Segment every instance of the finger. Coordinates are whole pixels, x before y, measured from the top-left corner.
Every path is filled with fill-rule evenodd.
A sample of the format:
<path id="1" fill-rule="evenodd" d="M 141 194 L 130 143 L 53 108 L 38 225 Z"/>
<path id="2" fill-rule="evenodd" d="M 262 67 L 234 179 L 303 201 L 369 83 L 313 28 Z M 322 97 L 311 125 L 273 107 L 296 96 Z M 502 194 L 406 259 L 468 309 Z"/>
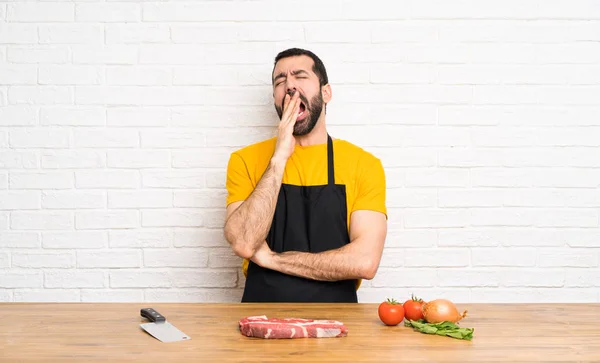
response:
<path id="1" fill-rule="evenodd" d="M 287 125 L 295 123 L 299 113 L 300 103 L 301 105 L 301 101 L 298 97 L 295 101 L 291 106 L 289 111 L 290 111 L 287 118 L 286 119 Z"/>
<path id="2" fill-rule="evenodd" d="M 291 96 L 288 94 L 286 94 L 286 96 L 287 102 L 285 103 L 283 115 L 284 118 L 287 118 L 291 110 L 290 109 L 291 107 L 292 109 L 294 105 L 293 104 L 298 97 L 299 92 L 295 92 L 293 96 Z"/>
<path id="3" fill-rule="evenodd" d="M 293 118 L 295 113 L 297 117 L 297 108 L 298 110 L 300 104 L 300 100 L 299 98 L 295 98 L 295 100 L 292 96 L 292 100 L 289 102 L 288 106 L 284 112 L 283 117 L 282 115 L 282 120 L 289 122 L 291 117 L 292 118 Z M 294 97 L 296 96 L 295 94 Z"/>

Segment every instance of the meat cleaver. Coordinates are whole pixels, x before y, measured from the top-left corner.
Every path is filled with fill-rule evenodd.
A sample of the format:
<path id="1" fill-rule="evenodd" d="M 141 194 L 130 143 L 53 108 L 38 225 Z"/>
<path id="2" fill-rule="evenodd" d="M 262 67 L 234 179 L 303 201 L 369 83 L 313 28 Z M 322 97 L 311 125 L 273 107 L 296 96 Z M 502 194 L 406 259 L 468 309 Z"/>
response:
<path id="1" fill-rule="evenodd" d="M 140 312 L 142 317 L 147 319 L 152 323 L 141 324 L 140 327 L 157 339 L 163 342 L 172 342 L 186 340 L 191 340 L 189 336 L 182 332 L 174 326 L 167 322 L 165 316 L 159 313 L 155 310 L 151 308 L 143 308 Z"/>

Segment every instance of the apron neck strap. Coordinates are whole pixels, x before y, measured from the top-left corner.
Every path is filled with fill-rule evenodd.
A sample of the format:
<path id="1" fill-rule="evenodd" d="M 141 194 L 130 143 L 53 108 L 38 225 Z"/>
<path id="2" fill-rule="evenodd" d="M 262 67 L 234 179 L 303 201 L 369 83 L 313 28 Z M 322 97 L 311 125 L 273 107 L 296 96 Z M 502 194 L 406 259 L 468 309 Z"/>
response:
<path id="1" fill-rule="evenodd" d="M 332 140 L 329 134 L 326 136 L 328 137 L 327 141 L 328 163 L 328 183 L 329 185 L 333 185 L 335 184 L 334 175 L 334 164 L 333 145 Z"/>

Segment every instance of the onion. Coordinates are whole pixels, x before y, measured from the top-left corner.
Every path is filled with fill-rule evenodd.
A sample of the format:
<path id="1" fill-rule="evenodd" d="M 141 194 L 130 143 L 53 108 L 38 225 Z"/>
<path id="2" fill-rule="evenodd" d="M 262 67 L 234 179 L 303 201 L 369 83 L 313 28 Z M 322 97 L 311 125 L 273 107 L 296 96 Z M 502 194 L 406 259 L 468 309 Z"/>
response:
<path id="1" fill-rule="evenodd" d="M 444 299 L 437 299 L 431 301 L 427 303 L 423 306 L 423 313 L 425 320 L 429 323 L 438 323 L 442 322 L 447 321 L 455 323 L 466 317 L 467 309 L 461 315 L 455 305 L 451 301 Z"/>

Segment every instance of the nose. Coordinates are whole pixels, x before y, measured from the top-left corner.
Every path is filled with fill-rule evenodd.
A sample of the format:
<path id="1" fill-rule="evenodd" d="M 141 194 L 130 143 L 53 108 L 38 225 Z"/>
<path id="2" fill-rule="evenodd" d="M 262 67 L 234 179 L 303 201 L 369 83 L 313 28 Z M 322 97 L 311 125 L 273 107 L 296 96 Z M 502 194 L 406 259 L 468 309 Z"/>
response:
<path id="1" fill-rule="evenodd" d="M 286 93 L 292 96 L 295 94 L 296 90 L 296 87 L 291 83 L 289 81 L 286 87 Z"/>

